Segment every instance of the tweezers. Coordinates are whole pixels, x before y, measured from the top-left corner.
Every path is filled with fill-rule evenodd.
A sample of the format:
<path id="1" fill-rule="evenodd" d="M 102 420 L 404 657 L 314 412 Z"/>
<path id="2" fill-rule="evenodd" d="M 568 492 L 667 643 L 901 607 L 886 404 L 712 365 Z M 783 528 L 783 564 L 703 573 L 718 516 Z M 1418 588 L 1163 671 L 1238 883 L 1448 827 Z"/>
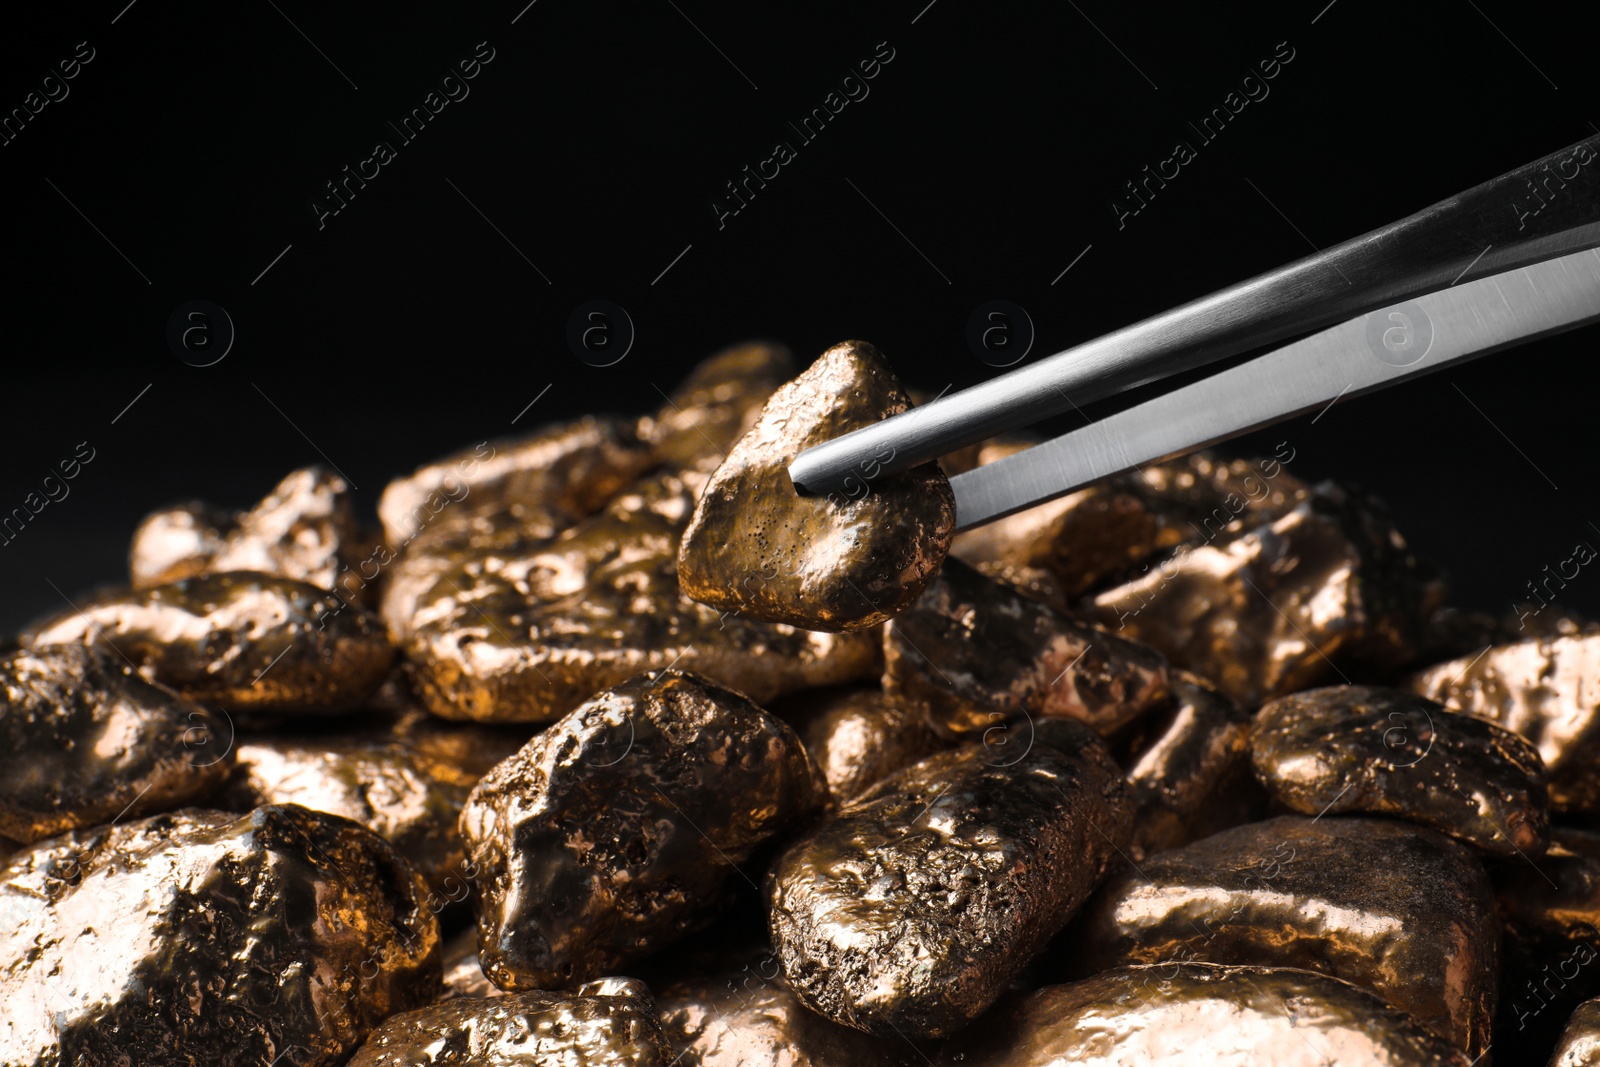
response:
<path id="1" fill-rule="evenodd" d="M 1600 319 L 1600 135 L 1539 159 L 1374 231 L 979 384 L 810 448 L 794 457 L 788 472 L 799 492 L 861 494 L 876 479 L 1121 391 L 1312 331 L 1277 349 L 1041 444 L 953 477 L 958 529 L 970 528 L 1051 500 L 1101 478 L 1169 459 L 1367 392 Z"/>

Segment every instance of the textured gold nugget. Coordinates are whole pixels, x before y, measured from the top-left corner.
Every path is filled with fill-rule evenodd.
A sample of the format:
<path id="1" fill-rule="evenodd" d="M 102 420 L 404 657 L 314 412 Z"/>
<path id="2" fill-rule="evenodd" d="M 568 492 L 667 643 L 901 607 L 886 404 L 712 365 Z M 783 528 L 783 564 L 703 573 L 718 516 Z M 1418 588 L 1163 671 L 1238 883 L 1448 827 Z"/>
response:
<path id="1" fill-rule="evenodd" d="M 547 1065 L 604 1065 L 608 1067 L 669 1067 L 673 1063 L 648 990 L 632 979 L 607 979 L 582 986 L 574 993 L 527 992 L 492 998 L 455 998 L 389 1018 L 371 1035 L 347 1067 L 540 1067 Z"/>
<path id="2" fill-rule="evenodd" d="M 381 839 L 354 823 L 293 806 L 263 807 L 245 816 L 191 809 L 52 838 L 14 856 L 0 873 L 0 1044 L 7 1067 L 120 1067 L 127 1064 L 268 1064 L 277 1059 L 304 1067 L 336 1067 L 384 1017 L 431 1001 L 439 982 L 438 927 L 421 902 L 424 883 Z"/>
<path id="3" fill-rule="evenodd" d="M 405 648 L 420 695 L 432 713 L 457 720 L 546 722 L 557 719 L 596 693 L 644 671 L 675 666 L 700 673 L 761 703 L 793 690 L 856 680 L 875 672 L 878 656 L 876 634 L 817 634 L 718 612 L 679 594 L 676 561 L 678 539 L 695 505 L 691 478 L 662 473 L 636 483 L 596 514 L 539 549 L 472 558 L 442 573 L 416 609 L 414 634 Z"/>
<path id="4" fill-rule="evenodd" d="M 1467 1056 L 1366 990 L 1324 975 L 1298 969 L 1175 962 L 1113 969 L 1076 983 L 1041 987 L 949 1042 L 939 1059 L 940 1067 L 1170 1067 L 1332 1067 L 1470 1067 Z"/>
<path id="5" fill-rule="evenodd" d="M 465 725 L 446 726 L 419 713 L 400 720 L 374 712 L 365 712 L 321 729 L 240 737 L 237 751 L 238 769 L 224 799 L 230 807 L 247 810 L 265 804 L 292 803 L 357 821 L 386 839 L 427 880 L 434 893 L 429 903 L 465 900 L 472 882 L 465 872 L 465 849 L 457 826 L 460 810 L 473 786 L 493 765 L 515 752 L 526 739 L 525 732 Z"/>
<path id="6" fill-rule="evenodd" d="M 1441 705 L 1403 690 L 1357 686 L 1334 686 L 1295 694 L 1267 703 L 1257 715 L 1251 737 L 1252 762 L 1258 778 L 1275 799 L 1291 810 L 1310 815 L 1361 813 L 1394 816 L 1436 829 L 1493 856 L 1516 859 L 1542 854 L 1550 837 L 1543 763 L 1528 741 L 1486 720 L 1451 712 Z"/>
<path id="7" fill-rule="evenodd" d="M 1339 663 L 1345 670 L 1391 671 L 1411 660 L 1420 644 L 1423 620 L 1431 610 L 1430 587 L 1402 538 L 1373 502 L 1327 482 L 1283 515 L 1229 540 L 1181 550 L 1128 582 L 1095 595 L 1084 606 L 1110 632 L 1154 646 L 1175 665 L 1204 676 L 1245 707 L 1254 708 L 1263 701 L 1325 682 Z"/>
<path id="8" fill-rule="evenodd" d="M 1088 896 L 1131 832 L 1132 800 L 1108 750 L 1085 726 L 1054 721 L 1026 753 L 999 766 L 987 746 L 969 746 L 932 756 L 882 781 L 786 850 L 768 880 L 770 931 L 789 986 L 804 1004 L 831 1020 L 884 1038 L 942 1037 L 969 1023 L 986 1010 Z"/>
<path id="9" fill-rule="evenodd" d="M 226 778 L 232 766 L 232 727 L 226 718 L 144 679 L 110 649 L 78 646 L 0 652 L 0 835 L 25 843 L 122 816 L 138 817 L 205 799 Z"/>
<path id="10" fill-rule="evenodd" d="M 897 1038 L 881 1039 L 832 1022 L 807 1009 L 787 986 L 775 957 L 767 952 L 729 961 L 724 967 L 674 980 L 662 988 L 657 998 L 664 1030 L 679 1067 L 927 1067 L 918 1048 Z"/>
<path id="11" fill-rule="evenodd" d="M 986 577 L 958 560 L 950 560 L 916 603 L 885 627 L 885 688 L 892 694 L 928 704 L 934 725 L 953 734 L 982 733 L 1017 715 L 1078 719 L 1107 736 L 1168 697 L 1168 671 L 1163 656 L 1151 649 L 1086 625 Z"/>
<path id="12" fill-rule="evenodd" d="M 1600 633 L 1586 633 L 1555 637 L 1541 637 L 1498 646 L 1424 670 L 1409 683 L 1409 687 L 1452 708 L 1488 719 L 1528 739 L 1536 746 L 1548 770 L 1550 801 L 1556 811 L 1600 813 L 1600 776 L 1594 769 L 1600 760 Z"/>
<path id="13" fill-rule="evenodd" d="M 360 564 L 365 546 L 354 517 L 348 483 L 337 474 L 315 465 L 292 472 L 252 509 L 232 515 L 198 503 L 151 513 L 135 531 L 130 551 L 130 569 L 133 588 L 147 588 L 199 575 L 237 571 L 252 571 L 295 579 L 326 589 L 349 588 L 349 568 Z"/>
<path id="14" fill-rule="evenodd" d="M 944 474 L 934 462 L 873 480 L 877 470 L 862 471 L 851 490 L 826 496 L 801 496 L 787 477 L 786 466 L 802 449 L 905 411 L 911 402 L 881 353 L 865 342 L 849 341 L 830 348 L 810 368 L 772 394 L 754 427 L 735 445 L 703 490 L 678 555 L 679 576 L 686 596 L 720 610 L 824 632 L 854 631 L 882 623 L 912 602 L 936 572 L 949 549 L 955 521 L 954 497 Z"/>
<path id="15" fill-rule="evenodd" d="M 68 644 L 104 644 L 189 698 L 231 710 L 325 713 L 356 708 L 379 687 L 394 658 L 394 651 L 376 618 L 327 590 L 298 581 L 244 572 L 205 575 L 143 590 L 110 592 L 78 603 L 76 609 L 32 626 L 22 639 L 36 648 Z"/>
<path id="16" fill-rule="evenodd" d="M 1363 985 L 1475 1057 L 1489 1044 L 1498 969 L 1499 930 L 1489 880 L 1478 860 L 1462 845 L 1425 828 L 1378 819 L 1286 816 L 1227 830 L 1184 847 L 1153 856 L 1113 877 L 1085 912 L 1072 937 L 1057 947 L 1086 973 L 1127 964 L 1170 964 L 1191 961 L 1305 968 Z"/>
<path id="17" fill-rule="evenodd" d="M 478 919 L 481 965 L 491 980 L 506 990 L 560 988 L 622 967 L 710 920 L 729 877 L 752 877 L 738 868 L 758 844 L 808 816 L 823 798 L 815 770 L 793 730 L 737 693 L 681 671 L 647 673 L 594 697 L 491 771 L 475 788 L 461 815 L 461 828 L 479 876 Z"/>

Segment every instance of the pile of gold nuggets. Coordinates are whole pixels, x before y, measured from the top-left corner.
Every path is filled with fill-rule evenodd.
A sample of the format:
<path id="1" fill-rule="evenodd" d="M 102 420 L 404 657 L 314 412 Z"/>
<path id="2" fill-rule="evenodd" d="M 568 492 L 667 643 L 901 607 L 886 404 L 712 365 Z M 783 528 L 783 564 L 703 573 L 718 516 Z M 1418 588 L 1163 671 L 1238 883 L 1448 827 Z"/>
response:
<path id="1" fill-rule="evenodd" d="M 33 624 L 0 650 L 0 1058 L 6 1067 L 496 1067 L 516 1065 L 1037 1067 L 1060 1065 L 1600 1064 L 1600 799 L 1600 628 L 1554 606 L 1497 619 L 1453 608 L 1377 502 L 1349 486 L 1300 482 L 1284 462 L 1195 455 L 1116 477 L 959 535 L 948 476 L 1032 446 L 1008 437 L 891 476 L 868 470 L 833 495 L 797 494 L 785 470 L 800 449 L 906 410 L 914 401 L 876 348 L 846 341 L 797 374 L 782 347 L 747 343 L 706 360 L 655 415 L 588 418 L 466 448 L 388 484 L 374 531 L 356 521 L 346 481 L 321 467 L 295 471 L 246 512 L 193 503 L 150 514 L 132 535 L 131 580 Z"/>

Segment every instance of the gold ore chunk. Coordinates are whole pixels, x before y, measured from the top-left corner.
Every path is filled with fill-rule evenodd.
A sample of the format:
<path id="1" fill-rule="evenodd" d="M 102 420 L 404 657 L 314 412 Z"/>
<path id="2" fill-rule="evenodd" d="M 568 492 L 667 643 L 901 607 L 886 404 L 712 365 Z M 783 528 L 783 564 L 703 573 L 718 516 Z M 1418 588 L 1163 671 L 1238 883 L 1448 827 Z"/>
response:
<path id="1" fill-rule="evenodd" d="M 800 496 L 787 475 L 787 466 L 801 450 L 907 410 L 911 402 L 883 356 L 870 344 L 851 340 L 828 349 L 810 368 L 772 394 L 754 426 L 733 448 L 703 490 L 678 555 L 679 577 L 686 596 L 715 608 L 753 618 L 829 632 L 855 631 L 880 624 L 912 603 L 938 569 L 948 551 L 955 523 L 954 497 L 944 473 L 932 462 L 879 478 L 877 466 L 893 458 L 888 453 L 854 476 L 849 489 L 825 496 Z"/>
<path id="2" fill-rule="evenodd" d="M 13 856 L 0 874 L 0 1052 L 7 1067 L 122 1067 L 129 1064 L 295 1064 L 299 1067 L 337 1067 L 383 1018 L 431 1001 L 439 983 L 439 936 L 436 921 L 421 905 L 424 883 L 380 838 L 352 822 L 290 805 L 264 807 L 244 816 L 195 808 L 58 836 Z"/>

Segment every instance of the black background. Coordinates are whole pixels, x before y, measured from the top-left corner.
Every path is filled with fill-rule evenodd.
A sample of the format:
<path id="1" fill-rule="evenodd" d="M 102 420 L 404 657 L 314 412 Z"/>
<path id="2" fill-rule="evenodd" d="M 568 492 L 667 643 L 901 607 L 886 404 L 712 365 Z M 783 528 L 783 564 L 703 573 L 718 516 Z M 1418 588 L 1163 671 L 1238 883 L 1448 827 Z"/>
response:
<path id="1" fill-rule="evenodd" d="M 1367 230 L 1595 132 L 1597 70 L 1579 6 L 1487 0 L 1021 4 L 912 0 L 874 4 L 711 5 L 704 0 L 407 5 L 116 1 L 51 7 L 0 38 L 0 108 L 9 111 L 84 40 L 96 56 L 0 155 L 5 216 L 7 361 L 0 513 L 9 513 L 85 440 L 95 458 L 0 554 L 0 622 L 10 629 L 88 585 L 123 577 L 127 537 L 143 512 L 184 498 L 248 505 L 292 467 L 326 460 L 352 480 L 368 516 L 386 479 L 452 448 L 587 411 L 649 411 L 699 357 L 752 335 L 782 339 L 805 361 L 844 337 L 873 340 L 909 381 L 935 393 L 998 373 L 966 349 L 967 315 L 993 297 L 1020 303 L 1038 328 L 1031 360 Z M 1411 542 L 1453 574 L 1461 603 L 1501 611 L 1583 540 L 1600 546 L 1591 442 L 1593 328 L 1525 347 L 1285 425 L 1236 448 L 1257 453 L 1289 440 L 1301 476 L 1353 479 L 1385 497 Z M 1153 165 L 1282 41 L 1295 56 L 1212 144 L 1120 231 L 1108 203 L 1147 164 Z M 580 363 L 563 340 L 569 313 L 593 297 L 623 305 L 638 328 L 633 351 L 611 368 Z M 238 337 L 220 364 L 196 369 L 165 346 L 170 312 L 197 297 L 226 307 Z M 389 130 L 484 40 L 495 57 L 410 145 Z M 788 130 L 882 43 L 895 55 L 813 143 Z M 719 230 L 711 200 L 783 138 L 798 157 Z M 320 229 L 310 202 L 384 139 L 398 157 Z M 1564 595 L 1573 606 L 1600 608 L 1600 571 L 1583 570 Z"/>

